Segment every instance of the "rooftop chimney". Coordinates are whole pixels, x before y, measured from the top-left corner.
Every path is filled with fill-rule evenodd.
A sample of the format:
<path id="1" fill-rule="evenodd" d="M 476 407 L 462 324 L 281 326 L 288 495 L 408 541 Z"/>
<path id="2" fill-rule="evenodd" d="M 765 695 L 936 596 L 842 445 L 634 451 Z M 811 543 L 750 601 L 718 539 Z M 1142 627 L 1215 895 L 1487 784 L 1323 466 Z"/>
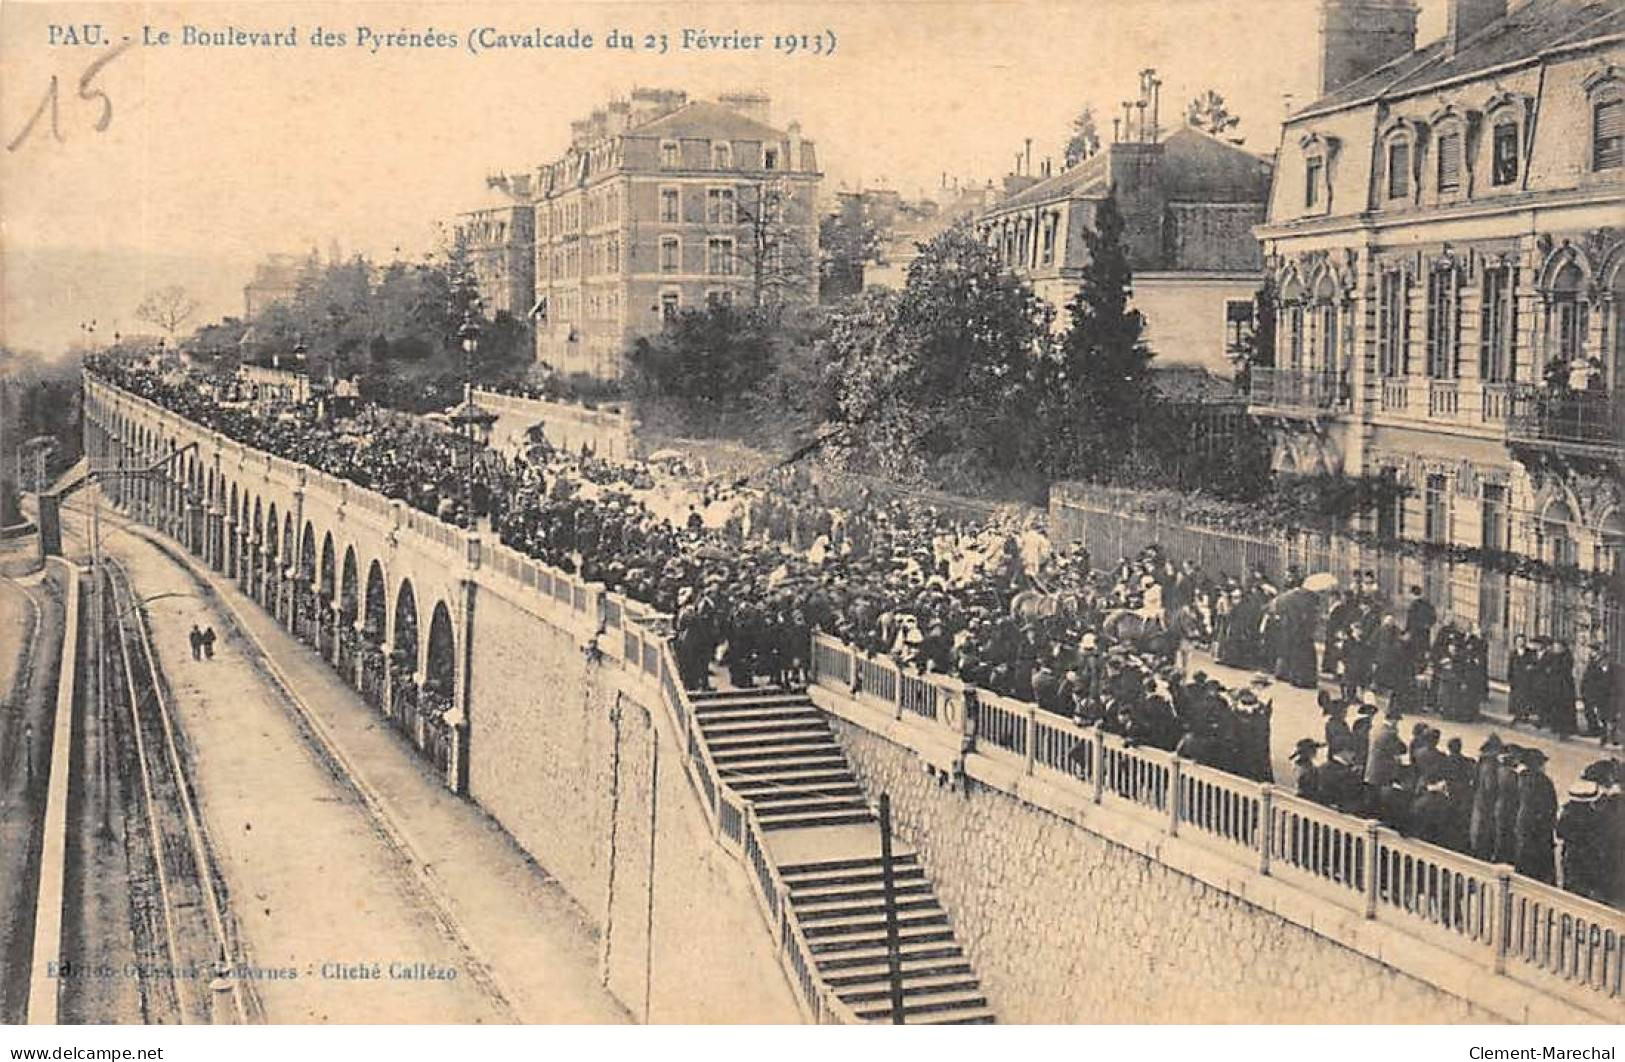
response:
<path id="1" fill-rule="evenodd" d="M 1322 0 L 1320 21 L 1319 92 L 1324 96 L 1415 50 L 1418 10 L 1415 0 Z"/>
<path id="2" fill-rule="evenodd" d="M 1453 57 L 1464 42 L 1492 23 L 1506 16 L 1508 9 L 1508 0 L 1449 0 L 1446 16 L 1445 52 L 1447 57 Z"/>

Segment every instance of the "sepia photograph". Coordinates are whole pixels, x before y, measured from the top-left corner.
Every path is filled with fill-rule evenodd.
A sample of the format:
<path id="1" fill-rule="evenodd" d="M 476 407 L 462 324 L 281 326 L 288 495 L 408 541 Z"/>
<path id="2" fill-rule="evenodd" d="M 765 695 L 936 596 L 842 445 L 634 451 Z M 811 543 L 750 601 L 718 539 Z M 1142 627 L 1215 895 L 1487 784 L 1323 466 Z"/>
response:
<path id="1" fill-rule="evenodd" d="M 1314 1049 L 1328 1059 L 1422 1050 L 1402 1027 L 1441 1026 L 1437 1058 L 1616 1059 L 1625 1017 L 1625 65 L 1625 0 L 904 0 L 773 2 L 19 1 L 0 5 L 0 1031 L 14 1058 L 164 1058 L 165 1047 L 267 1058 L 364 1050 L 414 1059 L 543 1049 L 511 1026 L 586 1026 L 546 1050 L 632 1049 L 631 1026 L 735 1028 L 679 1050 L 785 1050 L 781 1025 L 1101 1025 L 1100 1038 L 916 1040 L 916 1048 L 1246 1057 L 1305 1047 L 1301 1026 L 1369 1026 Z M 900 1042 L 819 1035 L 791 1050 L 894 1057 Z M 210 1036 L 176 1026 L 321 1027 Z M 459 1040 L 469 1026 L 511 1027 L 502 1040 Z"/>

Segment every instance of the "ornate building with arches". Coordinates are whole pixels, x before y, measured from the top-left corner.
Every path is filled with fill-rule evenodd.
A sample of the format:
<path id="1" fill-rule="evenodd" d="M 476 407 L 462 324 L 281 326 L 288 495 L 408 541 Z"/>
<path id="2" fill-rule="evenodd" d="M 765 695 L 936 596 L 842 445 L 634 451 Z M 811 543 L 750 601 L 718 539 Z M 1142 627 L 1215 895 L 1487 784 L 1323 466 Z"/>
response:
<path id="1" fill-rule="evenodd" d="M 1518 557 L 1585 573 L 1621 573 L 1625 541 L 1621 489 L 1625 338 L 1625 240 L 1618 228 L 1625 199 L 1625 0 L 1450 0 L 1445 37 L 1417 49 L 1412 0 L 1325 0 L 1321 48 L 1323 97 L 1285 122 L 1268 218 L 1258 229 L 1276 300 L 1275 358 L 1251 373 L 1250 410 L 1275 428 L 1277 469 L 1390 476 L 1410 490 L 1401 502 L 1364 518 L 1362 531 Z M 1489 567 L 1454 564 L 1441 597 L 1458 620 L 1588 641 L 1603 632 L 1618 646 L 1618 610 L 1576 612 L 1558 591 L 1521 600 Z M 1410 32 L 1410 48 L 1392 49 L 1396 32 Z"/>

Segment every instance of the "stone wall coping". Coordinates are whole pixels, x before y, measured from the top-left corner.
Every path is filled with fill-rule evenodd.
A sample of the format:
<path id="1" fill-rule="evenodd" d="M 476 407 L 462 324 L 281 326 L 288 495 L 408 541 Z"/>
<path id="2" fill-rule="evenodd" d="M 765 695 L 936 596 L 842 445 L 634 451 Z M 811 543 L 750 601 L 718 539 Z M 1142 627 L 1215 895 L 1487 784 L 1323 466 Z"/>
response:
<path id="1" fill-rule="evenodd" d="M 1221 891 L 1357 953 L 1485 1009 L 1510 1022 L 1541 1024 L 1586 1024 L 1600 1021 L 1599 1015 L 1552 996 L 1512 976 L 1494 976 L 1485 967 L 1425 941 L 1399 927 L 1368 919 L 1299 885 L 1257 873 L 1238 860 L 1211 850 L 1202 838 L 1167 834 L 1161 815 L 1139 809 L 1093 804 L 1089 790 L 1026 774 L 1023 766 L 973 750 L 959 760 L 964 776 L 1000 794 L 1014 798 L 1202 884 Z M 920 718 L 895 718 L 881 709 L 816 685 L 809 687 L 810 698 L 821 709 L 938 767 L 951 743 L 941 740 L 942 728 Z"/>

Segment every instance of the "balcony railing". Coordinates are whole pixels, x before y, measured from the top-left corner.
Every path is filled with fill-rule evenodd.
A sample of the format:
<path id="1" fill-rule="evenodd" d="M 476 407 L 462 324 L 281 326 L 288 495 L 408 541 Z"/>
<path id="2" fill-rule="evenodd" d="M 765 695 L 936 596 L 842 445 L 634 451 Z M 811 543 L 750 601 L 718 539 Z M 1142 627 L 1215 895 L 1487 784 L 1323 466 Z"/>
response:
<path id="1" fill-rule="evenodd" d="M 1580 450 L 1609 451 L 1617 455 L 1625 444 L 1625 394 L 1605 391 L 1570 391 L 1522 385 L 1511 393 L 1511 411 L 1508 421 L 1508 438 L 1519 442 Z"/>
<path id="2" fill-rule="evenodd" d="M 1347 379 L 1340 372 L 1256 367 L 1251 370 L 1249 380 L 1249 398 L 1252 406 L 1283 410 L 1332 413 L 1350 410 L 1351 406 L 1351 391 Z"/>

